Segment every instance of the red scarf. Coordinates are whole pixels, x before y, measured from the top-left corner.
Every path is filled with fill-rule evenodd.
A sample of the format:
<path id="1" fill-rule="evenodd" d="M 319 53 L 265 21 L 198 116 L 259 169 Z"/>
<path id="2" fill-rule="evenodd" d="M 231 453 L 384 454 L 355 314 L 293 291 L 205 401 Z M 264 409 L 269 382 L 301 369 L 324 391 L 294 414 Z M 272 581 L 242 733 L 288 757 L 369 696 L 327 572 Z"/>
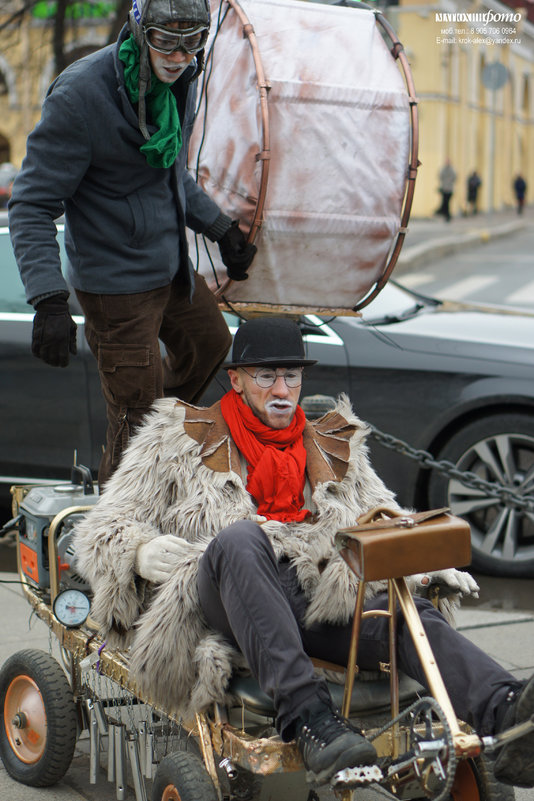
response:
<path id="1" fill-rule="evenodd" d="M 273 429 L 261 422 L 249 407 L 243 401 L 240 395 L 232 389 L 221 398 L 221 410 L 234 442 L 247 461 L 248 468 L 247 489 L 258 505 L 258 514 L 283 522 L 302 521 L 310 514 L 309 510 L 303 509 L 304 500 L 303 493 L 305 478 L 306 454 L 303 442 L 303 432 L 306 421 L 301 407 L 297 406 L 293 420 L 286 429 Z"/>

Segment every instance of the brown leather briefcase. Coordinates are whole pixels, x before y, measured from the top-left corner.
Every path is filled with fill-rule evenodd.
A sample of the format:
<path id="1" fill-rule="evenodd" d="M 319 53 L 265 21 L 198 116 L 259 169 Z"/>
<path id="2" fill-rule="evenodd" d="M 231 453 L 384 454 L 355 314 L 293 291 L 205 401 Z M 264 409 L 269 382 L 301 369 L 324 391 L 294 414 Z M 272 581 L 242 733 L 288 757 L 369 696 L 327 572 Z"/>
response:
<path id="1" fill-rule="evenodd" d="M 377 507 L 358 519 L 358 525 L 340 530 L 336 535 L 336 545 L 339 550 L 347 549 L 348 553 L 343 554 L 352 569 L 360 579 L 367 581 L 393 578 L 454 567 L 465 567 L 471 562 L 470 528 L 466 521 L 453 515 L 445 508 L 413 513 L 404 513 L 384 507 Z"/>

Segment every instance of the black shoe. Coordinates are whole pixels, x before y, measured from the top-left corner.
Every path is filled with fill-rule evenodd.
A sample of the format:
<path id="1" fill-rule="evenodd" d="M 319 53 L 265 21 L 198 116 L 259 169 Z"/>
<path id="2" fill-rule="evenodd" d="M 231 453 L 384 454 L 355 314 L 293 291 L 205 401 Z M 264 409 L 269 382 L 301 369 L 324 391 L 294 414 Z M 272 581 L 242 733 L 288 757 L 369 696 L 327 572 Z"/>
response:
<path id="1" fill-rule="evenodd" d="M 507 744 L 499 751 L 494 764 L 494 774 L 496 779 L 502 783 L 522 787 L 534 787 L 534 732 Z M 514 692 L 507 702 L 508 706 L 499 730 L 502 731 L 526 720 L 534 714 L 534 675 L 522 688 Z"/>
<path id="2" fill-rule="evenodd" d="M 324 702 L 318 702 L 306 711 L 297 719 L 295 739 L 302 755 L 305 766 L 308 771 L 308 780 L 314 781 L 320 784 L 327 782 L 335 773 L 346 768 L 374 764 L 378 758 L 375 748 L 361 733 L 340 715 Z"/>

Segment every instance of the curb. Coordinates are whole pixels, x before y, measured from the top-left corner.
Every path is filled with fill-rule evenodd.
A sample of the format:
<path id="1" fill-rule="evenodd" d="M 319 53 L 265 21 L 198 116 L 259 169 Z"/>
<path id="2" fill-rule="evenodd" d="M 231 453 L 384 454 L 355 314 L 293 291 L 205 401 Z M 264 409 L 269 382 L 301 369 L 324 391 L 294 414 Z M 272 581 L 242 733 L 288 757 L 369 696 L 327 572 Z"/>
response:
<path id="1" fill-rule="evenodd" d="M 486 243 L 492 240 L 508 236 L 526 227 L 526 220 L 518 220 L 491 227 L 485 227 L 459 234 L 453 238 L 449 237 L 436 238 L 405 249 L 400 254 L 395 270 L 397 275 L 408 273 L 441 257 L 449 255 L 458 251 Z"/>

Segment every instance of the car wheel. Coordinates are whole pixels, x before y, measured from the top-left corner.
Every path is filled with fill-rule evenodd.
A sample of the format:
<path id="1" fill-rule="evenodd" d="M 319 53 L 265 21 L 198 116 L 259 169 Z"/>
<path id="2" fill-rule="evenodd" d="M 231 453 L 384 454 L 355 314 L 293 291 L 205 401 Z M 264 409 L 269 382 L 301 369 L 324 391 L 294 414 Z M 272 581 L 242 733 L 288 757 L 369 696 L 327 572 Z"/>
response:
<path id="1" fill-rule="evenodd" d="M 17 781 L 33 787 L 46 787 L 57 783 L 64 775 L 71 764 L 77 737 L 77 719 L 76 708 L 69 683 L 62 669 L 52 656 L 42 651 L 28 649 L 16 653 L 5 662 L 0 673 L 0 756 L 8 773 Z"/>
<path id="2" fill-rule="evenodd" d="M 526 513 L 501 499 L 490 498 L 481 490 L 468 488 L 457 479 L 443 475 L 434 470 L 429 481 L 429 507 L 449 506 L 454 514 L 461 516 L 471 525 L 472 567 L 486 574 L 516 577 L 534 575 L 534 512 Z M 484 479 L 510 488 L 521 495 L 534 495 L 534 418 L 525 414 L 509 414 L 489 416 L 475 421 L 456 432 L 438 454 L 438 458 L 450 461 L 459 469 L 472 472 Z"/>

